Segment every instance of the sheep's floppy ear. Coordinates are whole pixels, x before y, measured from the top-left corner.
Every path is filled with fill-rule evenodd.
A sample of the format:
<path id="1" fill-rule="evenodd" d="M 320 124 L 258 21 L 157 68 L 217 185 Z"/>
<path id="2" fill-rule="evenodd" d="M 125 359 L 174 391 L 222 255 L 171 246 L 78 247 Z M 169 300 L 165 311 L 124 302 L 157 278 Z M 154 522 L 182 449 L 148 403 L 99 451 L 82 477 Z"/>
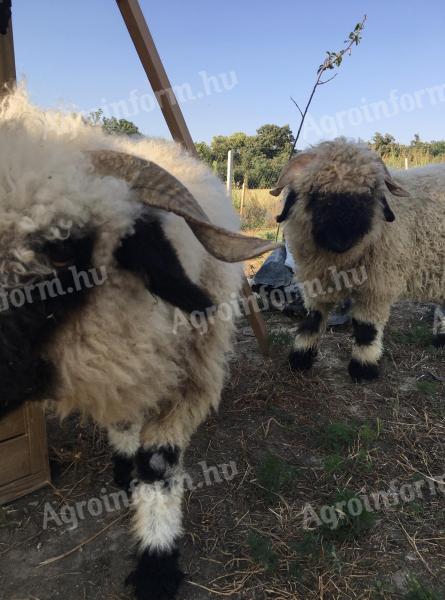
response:
<path id="1" fill-rule="evenodd" d="M 409 197 L 410 193 L 403 188 L 393 180 L 391 176 L 387 177 L 385 177 L 385 183 L 388 189 L 393 195 L 401 197 Z"/>
<path id="2" fill-rule="evenodd" d="M 315 154 L 301 153 L 292 158 L 282 170 L 278 179 L 276 186 L 270 192 L 271 195 L 278 196 L 284 188 L 292 182 L 297 174 L 299 173 L 316 158 Z"/>
<path id="3" fill-rule="evenodd" d="M 384 172 L 384 178 L 385 184 L 388 189 L 393 195 L 401 197 L 409 197 L 411 194 L 402 187 L 393 179 L 391 174 L 381 158 L 379 156 L 378 159 L 383 168 Z"/>
<path id="4" fill-rule="evenodd" d="M 389 205 L 385 196 L 382 196 L 380 200 L 382 204 L 383 208 L 383 212 L 385 219 L 387 222 L 391 222 L 395 221 L 395 216 L 392 210 Z"/>
<path id="5" fill-rule="evenodd" d="M 288 218 L 290 210 L 298 199 L 298 196 L 295 190 L 291 189 L 288 194 L 285 200 L 284 206 L 281 214 L 276 217 L 276 222 L 280 223 L 284 221 Z"/>
<path id="6" fill-rule="evenodd" d="M 125 153 L 109 150 L 88 151 L 94 170 L 103 176 L 113 176 L 127 181 L 130 187 L 137 195 L 139 201 L 152 207 L 174 213 L 179 216 L 183 217 L 197 238 L 210 254 L 219 259 L 226 262 L 238 262 L 252 258 L 280 247 L 280 245 L 257 238 L 245 236 L 228 230 L 211 223 L 198 203 L 184 185 L 168 172 L 156 164 Z"/>

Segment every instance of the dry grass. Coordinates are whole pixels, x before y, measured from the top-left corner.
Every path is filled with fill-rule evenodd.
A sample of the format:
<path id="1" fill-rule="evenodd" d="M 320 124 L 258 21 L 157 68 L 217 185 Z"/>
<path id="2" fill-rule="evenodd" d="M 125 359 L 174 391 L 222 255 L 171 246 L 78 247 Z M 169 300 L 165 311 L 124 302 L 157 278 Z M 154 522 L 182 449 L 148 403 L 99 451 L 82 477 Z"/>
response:
<path id="1" fill-rule="evenodd" d="M 245 193 L 245 197 L 242 216 L 242 229 L 262 229 L 267 230 L 276 228 L 276 217 L 281 211 L 281 199 L 270 195 L 269 189 L 259 189 L 251 190 L 247 189 Z M 233 189 L 233 202 L 237 211 L 240 212 L 242 191 L 238 189 Z"/>
<path id="2" fill-rule="evenodd" d="M 424 492 L 423 497 L 379 510 L 372 521 L 351 522 L 337 532 L 323 527 L 303 528 L 303 512 L 307 502 L 316 510 L 335 501 L 339 494 L 362 494 L 388 490 L 393 479 L 402 484 L 442 474 L 445 445 L 445 413 L 444 352 L 430 348 L 425 340 L 432 323 L 432 306 L 404 303 L 395 306 L 387 333 L 383 378 L 372 385 L 352 385 L 346 371 L 350 348 L 350 331 L 344 329 L 326 334 L 314 371 L 302 377 L 290 371 L 285 360 L 297 324 L 278 313 L 265 314 L 273 345 L 272 359 L 264 362 L 245 319 L 240 324 L 230 374 L 219 413 L 210 417 L 197 433 L 186 457 L 186 467 L 195 482 L 200 480 L 200 461 L 212 466 L 235 461 L 239 473 L 232 480 L 199 487 L 185 494 L 185 536 L 181 546 L 187 581 L 178 599 L 183 600 L 230 598 L 237 600 L 438 600 L 445 597 L 445 494 Z M 73 531 L 66 525 L 42 529 L 44 503 L 50 501 L 55 507 L 103 495 L 103 489 L 112 490 L 109 449 L 100 430 L 71 418 L 61 425 L 50 419 L 50 452 L 53 469 L 53 486 L 3 508 L 0 514 L 0 585 L 2 599 L 63 597 L 67 600 L 113 600 L 132 597 L 122 583 L 132 565 L 132 544 L 126 521 L 111 523 L 123 513 L 106 514 L 99 518 L 87 517 Z M 81 550 L 37 569 L 47 559 L 67 553 L 87 539 Z M 420 581 L 418 591 L 410 581 Z"/>
<path id="3" fill-rule="evenodd" d="M 375 512 L 373 518 L 357 527 L 348 524 L 337 533 L 322 527 L 306 531 L 303 527 L 303 509 L 308 502 L 317 510 L 332 503 L 338 494 L 367 494 L 388 490 L 392 480 L 398 480 L 399 485 L 442 474 L 445 433 L 444 384 L 437 379 L 443 371 L 444 354 L 416 343 L 400 344 L 400 336 L 419 321 L 429 327 L 430 307 L 420 307 L 405 303 L 397 306 L 389 328 L 384 377 L 373 385 L 356 386 L 349 381 L 346 370 L 350 345 L 350 331 L 341 331 L 328 335 L 324 342 L 320 359 L 313 373 L 303 377 L 290 372 L 286 364 L 286 339 L 281 335 L 274 337 L 278 341 L 272 362 L 261 363 L 247 327 L 241 331 L 218 426 L 227 429 L 227 434 L 213 439 L 209 452 L 235 457 L 241 467 L 239 479 L 226 489 L 222 506 L 214 496 L 205 509 L 202 503 L 193 537 L 208 550 L 212 549 L 216 575 L 207 581 L 193 577 L 195 583 L 204 586 L 211 597 L 284 600 L 347 599 L 440 599 L 445 594 L 445 536 L 444 495 L 424 493 L 423 497 Z M 268 317 L 269 331 L 281 332 L 293 328 L 283 316 L 275 314 Z M 416 382 L 426 380 L 438 383 L 425 394 L 418 390 Z M 414 578 L 420 582 L 420 591 L 410 596 L 409 582 Z M 209 435 L 217 435 L 211 424 L 205 428 Z M 437 595 L 427 595 L 427 587 L 435 588 Z M 226 516 L 217 516 L 220 509 Z"/>
<path id="4" fill-rule="evenodd" d="M 426 150 L 413 148 L 409 150 L 408 159 L 408 164 L 409 168 L 424 166 L 430 164 L 445 162 L 445 155 L 434 156 L 427 151 Z M 386 164 L 392 168 L 405 169 L 405 156 L 394 153 L 390 153 L 383 157 Z"/>

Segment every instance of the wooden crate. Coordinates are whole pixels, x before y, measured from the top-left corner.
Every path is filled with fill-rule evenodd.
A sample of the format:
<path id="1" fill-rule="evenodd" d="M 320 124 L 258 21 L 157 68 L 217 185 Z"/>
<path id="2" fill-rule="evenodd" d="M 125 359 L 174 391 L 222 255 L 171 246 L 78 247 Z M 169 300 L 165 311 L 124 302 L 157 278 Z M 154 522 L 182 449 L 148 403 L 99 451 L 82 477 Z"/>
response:
<path id="1" fill-rule="evenodd" d="M 45 419 L 42 409 L 38 403 L 27 403 L 24 407 L 17 410 L 6 418 L 0 421 L 0 505 L 32 492 L 49 483 L 50 479 L 47 446 Z"/>

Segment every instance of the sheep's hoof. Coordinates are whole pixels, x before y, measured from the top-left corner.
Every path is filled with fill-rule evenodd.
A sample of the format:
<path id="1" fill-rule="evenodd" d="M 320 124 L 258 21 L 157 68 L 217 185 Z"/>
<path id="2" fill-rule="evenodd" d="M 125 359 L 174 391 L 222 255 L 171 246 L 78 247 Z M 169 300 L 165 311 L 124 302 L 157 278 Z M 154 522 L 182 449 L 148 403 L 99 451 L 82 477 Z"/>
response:
<path id="1" fill-rule="evenodd" d="M 289 364 L 292 370 L 301 371 L 305 371 L 310 370 L 313 365 L 315 359 L 317 355 L 317 349 L 312 348 L 305 350 L 295 350 L 290 353 L 288 358 Z"/>
<path id="2" fill-rule="evenodd" d="M 379 375 L 379 367 L 377 363 L 363 363 L 355 359 L 351 359 L 348 370 L 351 377 L 354 382 L 359 383 L 364 380 L 369 381 L 377 379 Z"/>
<path id="3" fill-rule="evenodd" d="M 177 592 L 184 577 L 184 573 L 180 570 L 178 562 L 179 554 L 178 549 L 171 552 L 150 553 L 147 549 L 140 555 L 138 564 L 136 568 L 129 576 L 125 583 L 132 586 L 137 600 L 173 600 L 176 596 Z"/>
<path id="4" fill-rule="evenodd" d="M 434 336 L 433 341 L 433 345 L 438 348 L 440 348 L 445 347 L 445 333 L 441 333 Z"/>

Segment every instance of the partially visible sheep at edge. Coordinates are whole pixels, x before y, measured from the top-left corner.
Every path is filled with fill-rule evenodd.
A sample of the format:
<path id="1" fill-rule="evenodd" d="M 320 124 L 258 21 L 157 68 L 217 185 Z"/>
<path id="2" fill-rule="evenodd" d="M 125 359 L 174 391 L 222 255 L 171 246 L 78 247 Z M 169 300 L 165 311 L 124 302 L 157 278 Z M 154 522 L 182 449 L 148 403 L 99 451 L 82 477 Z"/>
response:
<path id="1" fill-rule="evenodd" d="M 354 341 L 349 371 L 353 381 L 372 380 L 380 374 L 378 364 L 383 352 L 383 333 L 390 314 L 391 305 L 402 297 L 422 302 L 430 302 L 443 305 L 445 298 L 445 163 L 390 173 L 380 158 L 365 145 L 339 138 L 333 141 L 321 143 L 294 157 L 283 170 L 272 194 L 279 195 L 283 190 L 284 208 L 277 220 L 284 223 L 284 233 L 292 254 L 299 267 L 299 279 L 304 282 L 304 297 L 308 315 L 299 326 L 293 349 L 289 357 L 291 368 L 305 371 L 312 367 L 329 312 L 338 303 L 351 297 Z M 445 314 L 437 307 L 434 328 L 434 344 L 439 347 L 445 346 Z"/>
<path id="2" fill-rule="evenodd" d="M 234 324 L 233 320 L 210 318 L 206 334 L 190 325 L 186 314 L 234 302 L 241 284 L 242 266 L 231 264 L 273 249 L 276 245 L 228 231 L 238 229 L 238 219 L 220 181 L 207 168 L 174 144 L 152 139 L 134 141 L 106 135 L 84 123 L 81 117 L 34 108 L 20 89 L 0 104 L 0 284 L 3 304 L 0 313 L 0 418 L 27 400 L 47 400 L 63 416 L 75 410 L 90 416 L 107 429 L 114 452 L 115 482 L 127 487 L 135 474 L 139 483 L 133 492 L 134 528 L 139 550 L 138 565 L 129 578 L 138 599 L 174 598 L 181 580 L 177 544 L 181 532 L 183 483 L 182 468 L 183 454 L 193 433 L 220 399 Z M 175 328 L 178 312 L 183 316 Z"/>

